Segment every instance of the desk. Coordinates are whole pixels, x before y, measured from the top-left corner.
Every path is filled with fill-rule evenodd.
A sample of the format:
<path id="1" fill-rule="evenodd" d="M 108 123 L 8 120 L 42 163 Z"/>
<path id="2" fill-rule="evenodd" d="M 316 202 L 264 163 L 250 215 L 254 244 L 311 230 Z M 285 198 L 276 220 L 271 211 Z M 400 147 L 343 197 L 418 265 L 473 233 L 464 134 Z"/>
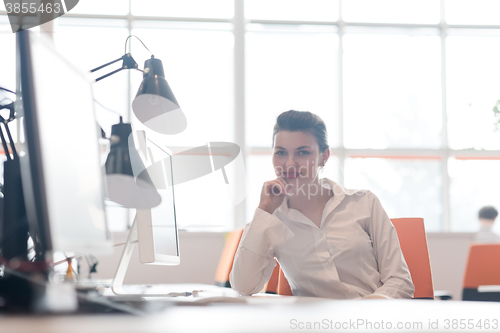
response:
<path id="1" fill-rule="evenodd" d="M 171 306 L 162 312 L 142 317 L 128 315 L 62 316 L 0 316 L 0 331 L 7 333 L 73 333 L 104 332 L 108 333 L 205 332 L 229 333 L 242 332 L 363 332 L 372 330 L 379 332 L 454 332 L 460 330 L 452 327 L 452 320 L 456 319 L 456 325 L 460 325 L 460 320 L 466 324 L 477 325 L 480 319 L 483 328 L 476 327 L 463 331 L 476 332 L 500 332 L 500 303 L 417 300 L 332 300 L 316 298 L 281 297 L 248 297 L 248 304 L 213 304 L 205 306 Z M 396 328 L 397 323 L 402 323 L 412 328 L 400 330 Z M 493 319 L 497 321 L 497 329 L 492 329 Z M 484 329 L 487 318 L 490 329 Z M 446 319 L 449 323 L 450 328 L 446 329 Z M 392 329 L 388 329 L 388 323 L 392 324 Z M 379 325 L 385 325 L 383 330 Z M 371 330 L 368 323 L 373 325 Z M 357 327 L 353 323 L 360 323 Z M 429 323 L 434 325 L 431 329 Z"/>

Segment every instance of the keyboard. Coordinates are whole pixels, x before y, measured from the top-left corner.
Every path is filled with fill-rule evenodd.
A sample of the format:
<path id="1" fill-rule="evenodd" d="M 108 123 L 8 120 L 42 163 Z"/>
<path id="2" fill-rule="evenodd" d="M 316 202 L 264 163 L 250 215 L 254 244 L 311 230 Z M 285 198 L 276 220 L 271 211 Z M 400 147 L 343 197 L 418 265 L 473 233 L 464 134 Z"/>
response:
<path id="1" fill-rule="evenodd" d="M 109 287 L 103 288 L 98 286 L 100 295 L 89 293 L 86 302 L 96 302 L 103 305 L 112 307 L 117 304 L 117 311 L 131 309 L 130 313 L 138 312 L 154 312 L 161 311 L 169 306 L 180 305 L 206 305 L 214 303 L 238 303 L 242 304 L 247 303 L 247 298 L 239 295 L 239 293 L 229 288 L 218 287 L 213 285 L 203 284 L 166 284 L 162 285 L 125 285 L 123 289 L 128 294 L 122 295 L 115 295 Z"/>

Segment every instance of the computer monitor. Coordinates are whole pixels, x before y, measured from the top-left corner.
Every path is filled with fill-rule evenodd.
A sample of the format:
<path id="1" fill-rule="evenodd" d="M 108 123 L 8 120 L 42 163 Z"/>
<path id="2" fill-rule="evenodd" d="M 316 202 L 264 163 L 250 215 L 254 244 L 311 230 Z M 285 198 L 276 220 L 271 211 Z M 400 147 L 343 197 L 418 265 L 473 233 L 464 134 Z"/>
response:
<path id="1" fill-rule="evenodd" d="M 180 258 L 178 236 L 178 230 L 176 220 L 172 165 L 172 154 L 168 148 L 156 143 L 148 138 L 146 141 L 146 154 L 143 154 L 147 168 L 142 172 L 147 172 L 153 181 L 157 190 L 161 197 L 161 204 L 149 210 L 137 211 L 138 219 L 137 219 L 140 261 L 144 264 L 165 265 L 178 265 L 180 262 Z M 144 139 L 144 134 L 140 136 Z"/>
<path id="2" fill-rule="evenodd" d="M 24 115 L 25 154 L 21 159 L 22 180 L 30 229 L 38 253 L 46 254 L 55 251 L 66 251 L 99 254 L 112 252 L 112 245 L 106 222 L 104 198 L 105 194 L 104 170 L 101 166 L 98 143 L 99 132 L 94 114 L 91 79 L 56 51 L 51 41 L 26 31 L 17 33 L 18 51 L 18 72 Z M 137 210 L 136 221 L 124 250 L 117 274 L 115 291 L 120 289 L 127 267 L 137 230 L 140 257 L 143 264 L 164 265 L 176 265 L 180 263 L 180 258 L 175 209 L 172 169 L 172 155 L 167 148 L 148 139 L 142 134 L 143 141 L 135 145 L 133 138 L 129 145 L 138 146 L 146 169 L 133 171 L 136 179 L 143 172 L 148 172 L 162 199 L 160 205 L 147 210 Z"/>
<path id="3" fill-rule="evenodd" d="M 115 295 L 133 295 L 153 297 L 158 296 L 165 296 L 169 292 L 159 292 L 152 289 L 146 292 L 133 286 L 124 286 L 123 282 L 132 256 L 134 245 L 138 242 L 139 250 L 139 256 L 141 264 L 156 265 L 178 265 L 180 261 L 180 256 L 178 236 L 178 230 L 176 218 L 173 180 L 172 155 L 168 148 L 150 139 L 146 139 L 145 131 L 138 131 L 136 137 L 138 144 L 140 157 L 144 163 L 145 169 L 141 170 L 134 170 L 135 177 L 147 172 L 161 197 L 161 204 L 150 209 L 138 209 L 122 253 L 111 288 Z M 129 136 L 129 148 L 134 144 L 134 134 Z"/>
<path id="4" fill-rule="evenodd" d="M 25 145 L 25 155 L 20 158 L 23 188 L 30 232 L 34 241 L 38 260 L 54 251 L 69 251 L 79 253 L 103 254 L 112 252 L 112 244 L 107 225 L 104 200 L 105 194 L 104 170 L 101 166 L 98 142 L 99 133 L 94 113 L 94 105 L 92 89 L 92 81 L 86 72 L 82 71 L 57 52 L 51 40 L 46 37 L 34 34 L 27 30 L 17 33 L 17 51 L 18 97 L 22 98 Z"/>

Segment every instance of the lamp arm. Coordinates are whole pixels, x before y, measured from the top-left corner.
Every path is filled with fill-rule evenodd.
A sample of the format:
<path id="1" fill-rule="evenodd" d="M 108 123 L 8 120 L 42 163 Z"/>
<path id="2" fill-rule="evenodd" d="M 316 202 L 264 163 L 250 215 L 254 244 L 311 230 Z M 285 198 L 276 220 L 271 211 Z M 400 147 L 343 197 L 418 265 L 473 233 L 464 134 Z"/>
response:
<path id="1" fill-rule="evenodd" d="M 0 110 L 7 109 L 10 111 L 9 118 L 6 120 L 4 117 L 0 116 L 0 123 L 3 123 L 9 140 L 14 158 L 14 160 L 19 158 L 18 157 L 18 156 L 8 125 L 9 122 L 15 119 L 15 113 L 14 102 L 11 103 L 7 105 L 1 106 L 0 105 Z M 2 142 L 3 147 L 4 145 L 4 150 L 8 160 L 10 160 L 10 153 L 9 153 L 3 132 L 0 126 L 0 135 Z"/>
<path id="2" fill-rule="evenodd" d="M 97 82 L 116 73 L 121 71 L 125 68 L 120 68 L 116 70 L 111 72 L 96 79 L 96 83 Z"/>
<path id="3" fill-rule="evenodd" d="M 12 153 L 14 157 L 14 160 L 18 160 L 19 159 L 17 151 L 15 147 L 15 145 L 7 122 L 4 122 L 5 129 L 8 136 L 8 138 L 10 142 Z"/>
<path id="4" fill-rule="evenodd" d="M 2 130 L 1 131 L 1 126 L 0 128 L 0 136 L 4 151 L 8 161 L 12 160 L 5 138 L 5 137 Z"/>
<path id="5" fill-rule="evenodd" d="M 110 65 L 119 61 L 123 59 L 123 56 L 117 59 L 100 66 L 95 68 L 90 71 L 93 72 L 94 72 L 99 70 Z"/>
<path id="6" fill-rule="evenodd" d="M 123 61 L 122 66 L 122 67 L 118 69 L 100 77 L 96 79 L 96 82 L 101 80 L 118 72 L 124 69 L 138 69 L 138 65 L 130 53 L 128 53 L 117 59 L 98 67 L 91 70 L 92 73 L 97 71 L 121 60 Z"/>
<path id="7" fill-rule="evenodd" d="M 0 90 L 3 90 L 11 93 L 15 95 L 16 93 L 6 88 L 2 87 L 0 87 Z"/>

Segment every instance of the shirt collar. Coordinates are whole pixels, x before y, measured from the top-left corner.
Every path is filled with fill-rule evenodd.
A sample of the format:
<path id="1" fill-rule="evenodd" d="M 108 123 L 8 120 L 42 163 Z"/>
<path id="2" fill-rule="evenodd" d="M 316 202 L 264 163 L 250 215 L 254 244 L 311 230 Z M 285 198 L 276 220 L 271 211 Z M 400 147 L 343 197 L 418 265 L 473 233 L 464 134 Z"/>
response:
<path id="1" fill-rule="evenodd" d="M 322 187 L 329 189 L 333 191 L 334 195 L 327 203 L 323 212 L 322 218 L 321 225 L 322 226 L 327 216 L 342 202 L 345 197 L 346 193 L 350 192 L 344 187 L 327 178 L 319 179 Z M 277 212 L 280 211 L 288 217 L 289 219 L 300 222 L 307 222 L 307 224 L 313 223 L 302 214 L 298 211 L 294 209 L 290 209 L 288 205 L 288 196 L 286 196 L 279 208 L 275 211 Z"/>
<path id="2" fill-rule="evenodd" d="M 481 224 L 480 227 L 479 231 L 484 232 L 492 232 L 493 226 L 494 225 Z"/>
<path id="3" fill-rule="evenodd" d="M 322 226 L 327 217 L 344 199 L 348 191 L 342 186 L 336 183 L 329 179 L 325 178 L 321 180 L 323 187 L 328 188 L 333 191 L 334 196 L 327 203 L 324 209 L 321 222 L 321 226 Z"/>

